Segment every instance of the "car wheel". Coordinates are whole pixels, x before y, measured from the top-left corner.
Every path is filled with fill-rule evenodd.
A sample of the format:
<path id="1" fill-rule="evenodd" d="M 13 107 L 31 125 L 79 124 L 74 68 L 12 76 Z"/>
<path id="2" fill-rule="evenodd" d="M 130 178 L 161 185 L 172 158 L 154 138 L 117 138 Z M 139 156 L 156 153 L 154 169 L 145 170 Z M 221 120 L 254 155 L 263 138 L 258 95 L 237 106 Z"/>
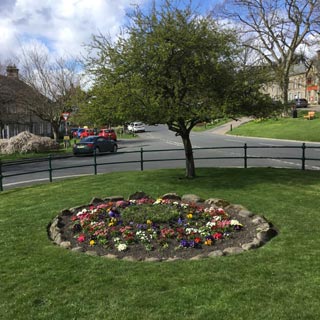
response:
<path id="1" fill-rule="evenodd" d="M 114 145 L 112 151 L 113 153 L 117 152 L 118 147 L 116 146 L 118 145 Z"/>

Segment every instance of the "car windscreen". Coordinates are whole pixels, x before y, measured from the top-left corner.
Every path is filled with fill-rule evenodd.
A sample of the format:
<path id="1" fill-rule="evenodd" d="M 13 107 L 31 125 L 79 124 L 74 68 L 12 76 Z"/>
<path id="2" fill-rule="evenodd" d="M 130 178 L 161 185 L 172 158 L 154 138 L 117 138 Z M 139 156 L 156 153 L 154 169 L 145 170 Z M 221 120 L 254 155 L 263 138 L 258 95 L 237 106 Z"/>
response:
<path id="1" fill-rule="evenodd" d="M 95 140 L 95 138 L 91 136 L 92 137 L 86 137 L 81 140 L 81 142 L 94 142 Z"/>

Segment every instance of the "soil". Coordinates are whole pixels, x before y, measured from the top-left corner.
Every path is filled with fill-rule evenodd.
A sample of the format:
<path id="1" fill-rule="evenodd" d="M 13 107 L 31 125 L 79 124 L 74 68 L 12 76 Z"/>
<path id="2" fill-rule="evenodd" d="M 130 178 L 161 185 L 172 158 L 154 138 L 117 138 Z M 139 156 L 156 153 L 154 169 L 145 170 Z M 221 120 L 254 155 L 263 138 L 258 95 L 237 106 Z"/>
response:
<path id="1" fill-rule="evenodd" d="M 179 247 L 179 243 L 175 239 L 169 240 L 168 247 L 164 248 L 159 245 L 155 240 L 153 244 L 153 250 L 149 251 L 141 244 L 130 244 L 125 252 L 120 252 L 114 247 L 105 247 L 98 244 L 91 246 L 85 243 L 78 243 L 74 236 L 72 229 L 72 223 L 70 218 L 70 214 L 61 214 L 60 219 L 59 226 L 63 241 L 69 241 L 71 244 L 71 248 L 78 248 L 78 250 L 84 252 L 89 251 L 101 256 L 109 255 L 121 259 L 128 256 L 134 260 L 143 260 L 153 258 L 160 260 L 175 259 L 190 259 L 199 255 L 206 256 L 214 251 L 221 250 L 231 247 L 240 247 L 244 244 L 252 242 L 257 233 L 257 226 L 253 224 L 252 219 L 238 216 L 236 212 L 227 211 L 231 218 L 239 221 L 244 226 L 241 230 L 233 232 L 230 237 L 220 240 L 215 240 L 212 246 L 202 245 L 197 248 L 183 248 Z"/>

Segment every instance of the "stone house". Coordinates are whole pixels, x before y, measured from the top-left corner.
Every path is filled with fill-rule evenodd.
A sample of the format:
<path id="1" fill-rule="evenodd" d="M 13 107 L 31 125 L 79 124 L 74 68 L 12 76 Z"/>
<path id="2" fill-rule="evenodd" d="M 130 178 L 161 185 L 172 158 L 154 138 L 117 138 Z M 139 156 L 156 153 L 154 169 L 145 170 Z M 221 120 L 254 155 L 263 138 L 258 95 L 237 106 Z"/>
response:
<path id="1" fill-rule="evenodd" d="M 6 75 L 0 75 L 0 138 L 9 138 L 16 135 L 21 132 L 26 131 L 37 135 L 46 136 L 51 136 L 52 131 L 50 123 L 41 119 L 31 112 L 30 106 L 41 103 L 41 101 L 39 93 L 19 79 L 19 69 L 14 66 L 8 66 L 6 70 Z"/>
<path id="2" fill-rule="evenodd" d="M 289 77 L 288 97 L 288 101 L 291 101 L 297 98 L 303 98 L 307 99 L 310 105 L 315 105 L 320 104 L 320 50 L 317 57 L 311 60 L 310 66 L 305 65 L 304 63 L 300 63 L 292 66 Z M 281 100 L 281 91 L 278 84 L 274 82 L 269 82 L 264 85 L 263 92 L 269 94 L 272 99 L 276 100 Z"/>

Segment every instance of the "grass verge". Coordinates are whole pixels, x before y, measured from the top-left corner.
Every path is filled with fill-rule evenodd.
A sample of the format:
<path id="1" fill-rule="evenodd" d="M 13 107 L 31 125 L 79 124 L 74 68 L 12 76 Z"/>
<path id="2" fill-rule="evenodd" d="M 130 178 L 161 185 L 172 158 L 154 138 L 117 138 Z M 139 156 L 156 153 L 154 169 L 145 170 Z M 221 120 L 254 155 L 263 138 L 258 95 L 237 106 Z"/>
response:
<path id="1" fill-rule="evenodd" d="M 318 300 L 320 283 L 319 261 L 320 251 L 319 229 L 320 221 L 319 209 L 320 172 L 315 172 L 278 169 L 197 169 L 198 177 L 192 181 L 183 178 L 184 170 L 166 170 L 119 173 L 78 178 L 50 184 L 6 191 L 0 194 L 0 242 L 1 286 L 0 319 L 79 319 L 221 319 L 320 319 L 320 309 Z M 278 227 L 279 235 L 263 247 L 239 255 L 206 259 L 198 261 L 182 261 L 153 263 L 112 260 L 71 252 L 53 245 L 47 237 L 46 228 L 49 221 L 63 209 L 87 203 L 95 196 L 121 195 L 126 196 L 140 190 L 156 197 L 167 192 L 175 192 L 179 194 L 194 193 L 204 198 L 213 197 L 223 198 L 233 203 L 240 203 L 255 213 L 263 215 Z"/>
<path id="2" fill-rule="evenodd" d="M 320 123 L 320 114 L 316 112 L 316 118 L 312 120 L 307 120 L 302 117 L 306 112 L 299 111 L 302 112 L 298 118 L 289 118 L 269 119 L 257 121 L 251 121 L 231 130 L 228 134 L 243 136 L 262 137 L 267 138 L 282 139 L 303 141 L 318 142 L 320 141 L 319 131 Z"/>

